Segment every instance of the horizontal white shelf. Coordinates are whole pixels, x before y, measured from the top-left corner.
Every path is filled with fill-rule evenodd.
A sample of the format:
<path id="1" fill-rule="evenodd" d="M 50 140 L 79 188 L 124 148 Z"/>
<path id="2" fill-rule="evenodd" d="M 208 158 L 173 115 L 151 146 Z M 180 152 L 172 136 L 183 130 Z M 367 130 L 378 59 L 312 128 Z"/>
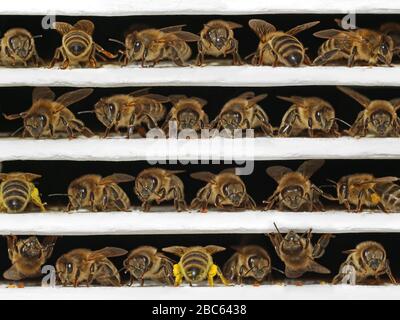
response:
<path id="1" fill-rule="evenodd" d="M 400 232 L 400 214 L 365 213 L 361 214 L 342 212 L 304 213 L 260 212 L 215 212 L 201 213 L 193 212 L 181 213 L 171 212 L 145 213 L 136 211 L 129 213 L 57 213 L 53 212 L 43 213 L 13 214 L 0 214 L 0 235 L 14 234 L 21 235 L 135 235 L 178 234 L 262 234 L 276 231 L 274 224 L 275 222 L 282 232 L 292 231 L 303 232 L 311 228 L 316 233 L 378 233 L 391 232 L 396 233 Z"/>
<path id="2" fill-rule="evenodd" d="M 344 13 L 356 11 L 358 13 L 400 13 L 400 5 L 395 1 L 369 0 L 311 0 L 300 2 L 293 0 L 270 1 L 258 0 L 240 1 L 242 0 L 196 0 L 192 1 L 172 0 L 167 1 L 161 0 L 146 1 L 142 0 L 100 0 L 83 2 L 78 0 L 71 0 L 67 2 L 47 0 L 41 0 L 37 2 L 33 2 L 29 0 L 17 0 L 6 2 L 2 5 L 1 14 L 32 15 L 42 15 L 49 14 L 79 16 L 117 16 L 140 15 L 183 15 L 210 14 L 217 15 L 240 14 L 262 14 L 291 13 Z"/>
<path id="3" fill-rule="evenodd" d="M 400 67 L 356 67 L 352 68 L 344 67 L 306 67 L 296 68 L 260 66 L 218 66 L 212 65 L 204 67 L 178 67 L 166 65 L 153 68 L 144 68 L 137 66 L 120 67 L 108 65 L 97 69 L 71 69 L 67 70 L 40 68 L 34 69 L 30 68 L 24 69 L 0 68 L 0 86 L 6 87 L 25 86 L 44 86 L 103 87 L 148 86 L 213 86 L 234 87 L 243 86 L 248 87 L 330 85 L 391 86 L 400 86 Z"/>
<path id="4" fill-rule="evenodd" d="M 175 300 L 179 301 L 196 300 L 309 300 L 391 300 L 398 300 L 400 293 L 400 287 L 391 285 L 379 286 L 317 285 L 306 285 L 302 286 L 288 285 L 263 285 L 261 286 L 245 286 L 225 287 L 217 286 L 212 288 L 206 287 L 194 287 L 182 286 L 178 288 L 174 287 L 122 287 L 118 288 L 102 287 L 93 287 L 65 288 L 57 287 L 53 288 L 29 287 L 19 289 L 9 288 L 0 288 L 0 300 L 71 300 L 102 300 L 106 297 L 109 300 Z M 191 314 L 195 314 L 196 310 L 191 311 L 186 311 Z M 156 302 L 155 307 L 160 306 Z"/>
<path id="5" fill-rule="evenodd" d="M 64 139 L 57 140 L 47 139 L 40 140 L 13 138 L 0 138 L 0 161 L 23 160 L 61 160 L 84 161 L 161 161 L 165 160 L 169 163 L 191 161 L 202 160 L 205 164 L 223 162 L 228 164 L 230 160 L 245 160 L 250 161 L 275 160 L 316 159 L 400 159 L 400 138 L 365 138 L 359 139 L 344 137 L 346 138 L 253 138 L 233 139 L 223 138 L 201 139 L 124 139 L 81 138 L 72 140 Z"/>

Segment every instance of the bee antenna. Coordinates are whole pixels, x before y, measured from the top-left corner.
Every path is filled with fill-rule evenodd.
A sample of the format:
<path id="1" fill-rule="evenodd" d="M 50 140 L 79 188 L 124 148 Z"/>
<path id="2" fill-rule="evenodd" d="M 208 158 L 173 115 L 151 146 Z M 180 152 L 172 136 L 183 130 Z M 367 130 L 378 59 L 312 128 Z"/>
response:
<path id="1" fill-rule="evenodd" d="M 246 277 L 251 271 L 255 269 L 255 266 L 254 266 L 248 270 L 243 276 L 244 277 Z"/>
<path id="2" fill-rule="evenodd" d="M 285 275 L 285 274 L 286 273 L 281 270 L 275 267 L 272 267 L 272 271 L 273 270 Z"/>
<path id="3" fill-rule="evenodd" d="M 123 46 L 123 47 L 127 47 L 125 45 L 122 41 L 115 39 L 111 38 L 107 39 L 111 42 L 117 43 Z"/>
<path id="4" fill-rule="evenodd" d="M 332 184 L 328 185 L 320 185 L 319 188 L 324 188 L 329 187 L 336 188 L 336 185 Z"/>
<path id="5" fill-rule="evenodd" d="M 85 111 L 81 111 L 76 114 L 84 114 L 95 113 L 95 111 L 93 110 L 89 110 Z"/>
<path id="6" fill-rule="evenodd" d="M 327 181 L 334 184 L 334 186 L 337 186 L 338 183 L 330 179 L 327 179 Z"/>
<path id="7" fill-rule="evenodd" d="M 44 36 L 42 35 L 36 35 L 32 37 L 34 39 L 41 38 Z"/>
<path id="8" fill-rule="evenodd" d="M 350 128 L 352 127 L 349 123 L 339 118 L 334 118 L 332 119 L 340 122 L 344 124 Z"/>
<path id="9" fill-rule="evenodd" d="M 9 136 L 14 137 L 23 129 L 24 129 L 25 126 L 24 125 L 22 126 L 15 131 Z"/>
<path id="10" fill-rule="evenodd" d="M 273 223 L 275 228 L 280 236 L 282 236 L 282 235 L 275 222 Z"/>
<path id="11" fill-rule="evenodd" d="M 49 194 L 48 197 L 52 197 L 65 196 L 69 198 L 73 198 L 69 195 L 67 194 Z"/>

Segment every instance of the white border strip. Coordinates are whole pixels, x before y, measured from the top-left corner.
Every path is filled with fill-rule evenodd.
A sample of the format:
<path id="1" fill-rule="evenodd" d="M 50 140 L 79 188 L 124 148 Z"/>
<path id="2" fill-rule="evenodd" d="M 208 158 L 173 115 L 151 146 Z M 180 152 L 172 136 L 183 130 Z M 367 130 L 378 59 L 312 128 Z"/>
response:
<path id="1" fill-rule="evenodd" d="M 276 232 L 274 225 L 275 222 L 283 233 L 292 230 L 303 232 L 311 228 L 316 233 L 400 233 L 400 214 L 365 213 L 361 214 L 342 212 L 289 213 L 256 211 L 252 212 L 210 212 L 206 214 L 193 212 L 181 213 L 172 212 L 146 213 L 135 211 L 128 213 L 58 213 L 54 212 L 42 213 L 14 214 L 0 214 L 0 235 L 7 235 L 79 235 L 129 235 L 194 234 L 262 234 L 270 232 Z"/>
<path id="2" fill-rule="evenodd" d="M 398 300 L 400 296 L 400 290 L 399 286 L 388 285 L 382 286 L 310 285 L 297 286 L 293 285 L 271 285 L 253 286 L 249 285 L 245 286 L 225 287 L 217 286 L 213 288 L 205 287 L 194 287 L 182 286 L 178 288 L 157 286 L 153 287 L 127 287 L 115 288 L 105 287 L 53 288 L 27 287 L 22 289 L 0 288 L 0 300 L 34 300 L 38 299 L 43 300 L 102 300 L 106 299 L 111 300 L 175 300 L 179 301 L 186 300 L 283 300 L 383 300 Z M 196 310 L 187 312 L 195 314 Z"/>
<path id="3" fill-rule="evenodd" d="M 186 86 L 259 87 L 325 85 L 380 86 L 400 86 L 400 67 L 356 67 L 352 68 L 344 67 L 304 67 L 298 68 L 278 67 L 274 68 L 266 66 L 257 67 L 253 66 L 223 66 L 187 67 L 163 66 L 152 68 L 144 68 L 137 66 L 120 67 L 108 65 L 97 69 L 73 69 L 67 70 L 39 68 L 34 69 L 30 68 L 24 69 L 0 68 L 0 86 L 4 87 L 27 86 L 44 86 L 103 87 L 154 86 Z"/>
<path id="4" fill-rule="evenodd" d="M 186 139 L 108 139 L 94 138 L 88 139 L 82 138 L 71 140 L 64 139 L 58 140 L 41 140 L 10 138 L 0 138 L 0 161 L 23 160 L 60 160 L 83 161 L 146 161 L 152 162 L 166 160 L 170 163 L 181 161 L 204 161 L 205 164 L 215 162 L 226 162 L 234 160 L 260 161 L 265 160 L 340 159 L 400 159 L 400 138 L 364 138 L 360 139 L 350 138 L 253 138 L 233 139 L 221 138 L 184 140 Z"/>
<path id="5" fill-rule="evenodd" d="M 67 2 L 62 1 L 42 0 L 35 2 L 28 0 L 15 0 L 2 3 L 1 14 L 6 15 L 44 15 L 51 14 L 77 16 L 108 16 L 151 15 L 204 15 L 257 14 L 300 13 L 346 13 L 350 12 L 365 13 L 400 13 L 400 4 L 396 1 L 368 0 L 309 0 L 301 2 L 294 0 L 268 1 L 262 0 L 250 0 L 246 1 L 238 0 L 197 0 L 191 1 L 183 0 L 154 0 L 150 1 L 140 0 L 105 0 L 87 1 L 71 0 Z"/>

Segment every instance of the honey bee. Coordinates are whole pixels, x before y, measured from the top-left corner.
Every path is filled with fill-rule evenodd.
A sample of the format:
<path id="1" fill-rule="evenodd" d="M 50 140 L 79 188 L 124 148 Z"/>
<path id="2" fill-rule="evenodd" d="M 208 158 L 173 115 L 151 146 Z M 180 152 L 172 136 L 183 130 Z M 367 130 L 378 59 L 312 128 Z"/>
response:
<path id="1" fill-rule="evenodd" d="M 236 98 L 232 99 L 225 104 L 220 113 L 210 125 L 211 127 L 219 129 L 223 128 L 229 132 L 236 130 L 255 129 L 261 129 L 263 135 L 269 136 L 273 136 L 273 130 L 268 117 L 264 110 L 260 107 L 258 103 L 266 98 L 267 94 L 255 96 L 254 92 L 246 92 Z"/>
<path id="2" fill-rule="evenodd" d="M 340 62 L 342 60 L 347 60 L 347 66 L 351 67 L 358 63 L 365 63 L 370 66 L 376 66 L 379 64 L 384 64 L 391 66 L 394 48 L 394 44 L 391 37 L 382 33 L 368 29 L 364 29 L 360 28 L 355 30 L 342 30 L 330 29 L 324 30 L 314 33 L 314 36 L 318 38 L 327 39 L 319 49 L 318 56 L 314 61 L 314 65 L 324 65 L 329 63 Z M 335 21 L 340 25 L 340 21 Z"/>
<path id="3" fill-rule="evenodd" d="M 277 97 L 280 99 L 289 102 L 293 104 L 284 115 L 278 133 L 280 137 L 294 137 L 304 135 L 311 137 L 318 136 L 337 137 L 339 136 L 338 127 L 335 117 L 335 111 L 330 103 L 317 97 L 303 97 L 294 96 L 290 97 Z"/>
<path id="4" fill-rule="evenodd" d="M 63 286 L 73 285 L 74 287 L 78 287 L 81 283 L 85 283 L 89 287 L 94 282 L 103 286 L 121 286 L 121 281 L 119 272 L 113 263 L 107 258 L 115 257 L 119 257 L 127 254 L 127 251 L 119 248 L 107 247 L 100 250 L 94 251 L 87 249 L 75 249 L 63 255 L 57 260 L 56 265 L 57 274 Z"/>
<path id="5" fill-rule="evenodd" d="M 0 41 L 0 60 L 1 64 L 5 66 L 20 67 L 20 66 L 27 67 L 31 66 L 38 67 L 43 63 L 42 59 L 38 56 L 35 43 L 35 39 L 28 30 L 20 28 L 15 28 L 9 30 L 5 33 L 3 37 Z"/>
<path id="6" fill-rule="evenodd" d="M 195 97 L 189 97 L 182 95 L 175 95 L 169 97 L 173 105 L 172 109 L 170 111 L 167 116 L 164 124 L 162 128 L 165 132 L 168 132 L 171 122 L 176 122 L 178 132 L 189 129 L 197 132 L 208 127 L 209 123 L 209 118 L 203 109 L 207 102 L 203 99 Z"/>
<path id="7" fill-rule="evenodd" d="M 277 166 L 269 167 L 266 172 L 272 178 L 279 184 L 272 196 L 269 197 L 267 201 L 263 202 L 267 204 L 265 210 L 271 210 L 278 201 L 278 207 L 280 211 L 288 210 L 292 211 L 309 210 L 307 211 L 323 210 L 323 206 L 319 199 L 319 196 L 325 196 L 324 192 L 321 190 L 310 181 L 312 175 L 323 166 L 325 160 L 307 160 L 294 172 L 289 168 L 281 166 Z"/>
<path id="8" fill-rule="evenodd" d="M 54 66 L 56 62 L 62 62 L 61 69 L 65 69 L 69 67 L 74 67 L 79 66 L 97 68 L 98 66 L 96 57 L 98 57 L 105 62 L 107 60 L 102 56 L 104 56 L 110 59 L 117 58 L 113 54 L 105 50 L 101 46 L 94 42 L 92 37 L 95 27 L 91 21 L 87 20 L 80 20 L 74 25 L 62 22 L 55 22 L 54 27 L 62 37 L 62 46 L 56 49 L 53 60 L 50 64 L 50 69 Z"/>
<path id="9" fill-rule="evenodd" d="M 223 268 L 223 273 L 227 279 L 232 283 L 235 279 L 240 286 L 245 278 L 253 278 L 258 283 L 262 282 L 270 275 L 272 267 L 270 257 L 266 250 L 259 246 L 254 245 L 235 247 L 236 252 L 226 263 Z"/>
<path id="10" fill-rule="evenodd" d="M 372 208 L 378 208 L 385 212 L 394 212 L 400 210 L 400 186 L 394 183 L 400 179 L 396 177 L 387 177 L 377 178 L 370 174 L 354 174 L 352 175 L 344 176 L 336 183 L 332 181 L 336 186 L 337 194 L 338 198 L 333 200 L 338 200 L 340 204 L 344 204 L 347 210 L 351 211 L 351 205 L 355 205 L 355 212 L 362 212 L 363 207 Z"/>
<path id="11" fill-rule="evenodd" d="M 90 95 L 94 89 L 81 89 L 64 94 L 55 100 L 55 95 L 53 91 L 45 87 L 43 88 L 34 88 L 32 96 L 33 105 L 27 111 L 17 114 L 3 116 L 8 120 L 23 119 L 23 127 L 20 129 L 24 129 L 22 136 L 24 137 L 28 134 L 34 138 L 39 139 L 43 137 L 48 137 L 55 138 L 57 133 L 58 135 L 67 134 L 70 139 L 74 138 L 76 133 L 82 134 L 87 137 L 91 137 L 94 135 L 91 130 L 86 127 L 82 121 L 78 120 L 72 112 L 67 107 L 82 100 Z"/>
<path id="12" fill-rule="evenodd" d="M 256 204 L 252 197 L 247 193 L 245 184 L 240 177 L 235 174 L 235 169 L 228 169 L 222 171 L 220 174 L 216 175 L 209 172 L 200 172 L 191 174 L 192 178 L 206 182 L 207 182 L 207 185 L 199 190 L 195 198 L 190 205 L 193 210 L 199 210 L 202 212 L 208 212 L 207 205 L 211 205 L 219 209 L 225 209 L 228 207 L 229 209 L 240 208 L 255 210 Z"/>
<path id="13" fill-rule="evenodd" d="M 184 185 L 181 179 L 176 175 L 185 171 L 173 171 L 156 168 L 144 169 L 136 178 L 135 183 L 135 192 L 142 203 L 142 209 L 146 212 L 150 211 L 152 202 L 159 204 L 162 202 L 173 200 L 175 209 L 179 212 L 188 210 L 184 195 Z"/>
<path id="14" fill-rule="evenodd" d="M 131 251 L 124 263 L 125 270 L 130 273 L 131 280 L 129 285 L 133 285 L 134 281 L 140 281 L 142 287 L 145 280 L 155 280 L 163 284 L 172 285 L 174 284 L 174 274 L 173 276 L 174 261 L 169 258 L 155 248 L 150 246 L 143 246 Z"/>
<path id="15" fill-rule="evenodd" d="M 363 137 L 370 135 L 377 137 L 400 137 L 400 120 L 397 114 L 397 111 L 400 107 L 400 99 L 394 99 L 390 101 L 382 100 L 371 100 L 365 96 L 347 87 L 338 87 L 338 89 L 355 100 L 364 107 L 364 110 L 359 113 L 353 125 L 347 132 L 351 137 Z"/>
<path id="16" fill-rule="evenodd" d="M 165 252 L 174 254 L 180 258 L 179 263 L 174 265 L 173 271 L 175 279 L 175 286 L 179 286 L 183 281 L 184 278 L 190 285 L 198 283 L 207 279 L 210 287 L 214 286 L 214 277 L 218 276 L 224 285 L 229 285 L 229 282 L 224 277 L 219 267 L 214 262 L 212 256 L 213 254 L 226 250 L 223 247 L 212 245 L 204 247 L 199 246 L 189 247 L 175 246 L 162 249 Z"/>
<path id="17" fill-rule="evenodd" d="M 382 25 L 381 26 L 379 31 L 388 36 L 393 40 L 394 46 L 394 51 L 398 56 L 400 52 L 400 24 L 398 23 L 386 23 Z"/>
<path id="18" fill-rule="evenodd" d="M 186 25 L 179 25 L 158 29 L 147 29 L 139 31 L 135 31 L 130 33 L 126 36 L 124 45 L 125 50 L 121 52 L 123 55 L 125 65 L 132 62 L 141 61 L 142 67 L 148 66 L 153 67 L 162 60 L 168 60 L 173 62 L 179 66 L 186 66 L 186 63 L 192 55 L 192 51 L 187 42 L 195 42 L 199 40 L 198 36 L 189 32 L 181 30 Z"/>
<path id="19" fill-rule="evenodd" d="M 42 267 L 51 256 L 56 242 L 58 238 L 53 236 L 45 237 L 41 243 L 36 236 L 32 236 L 26 239 L 20 239 L 16 236 L 7 236 L 8 254 L 9 258 L 13 266 L 7 270 L 3 275 L 4 278 L 8 280 L 17 281 L 29 278 L 37 278 L 42 275 L 41 271 Z"/>
<path id="20" fill-rule="evenodd" d="M 275 224 L 278 233 L 271 233 L 268 235 L 279 257 L 285 265 L 285 276 L 293 279 L 301 277 L 305 272 L 312 272 L 322 274 L 331 274 L 330 270 L 316 262 L 315 259 L 321 258 L 324 254 L 327 247 L 330 241 L 334 236 L 330 234 L 326 234 L 322 235 L 315 246 L 311 243 L 312 237 L 312 231 L 311 229 L 303 235 L 301 236 L 292 231 L 288 232 L 284 238 Z"/>
<path id="21" fill-rule="evenodd" d="M 124 174 L 115 174 L 103 178 L 101 175 L 89 174 L 76 179 L 69 184 L 68 192 L 69 202 L 67 211 L 73 210 L 86 209 L 94 211 L 129 211 L 131 206 L 130 199 L 122 188 L 117 185 L 120 183 L 134 181 L 134 177 Z"/>
<path id="22" fill-rule="evenodd" d="M 15 172 L 13 173 L 0 173 L 0 211 L 10 213 L 20 213 L 25 211 L 31 203 L 37 207 L 43 212 L 46 211 L 45 207 L 41 200 L 39 191 L 33 183 L 34 180 L 41 178 L 41 176 L 36 174 L 28 173 Z"/>
<path id="23" fill-rule="evenodd" d="M 113 126 L 118 134 L 121 128 L 127 128 L 128 139 L 133 134 L 136 128 L 141 134 L 141 125 L 144 124 L 150 129 L 157 127 L 157 123 L 163 119 L 164 119 L 166 112 L 165 103 L 169 102 L 169 98 L 158 94 L 149 93 L 149 89 L 145 88 L 134 92 L 128 95 L 116 95 L 109 97 L 100 99 L 95 106 L 95 114 L 99 121 L 107 128 L 104 137 L 107 137 Z"/>
<path id="24" fill-rule="evenodd" d="M 222 56 L 225 58 L 228 54 L 232 55 L 233 60 L 232 65 L 239 65 L 243 64 L 238 51 L 238 40 L 234 36 L 234 29 L 242 28 L 242 25 L 230 21 L 218 20 L 213 20 L 205 24 L 200 34 L 200 39 L 198 42 L 198 55 L 196 64 L 201 67 L 204 63 L 204 56 L 207 55 L 218 57 Z"/>
<path id="25" fill-rule="evenodd" d="M 338 276 L 337 274 L 333 280 L 333 284 L 337 284 L 342 281 L 344 274 L 342 271 L 346 266 L 350 266 L 354 267 L 356 274 L 356 284 L 360 284 L 370 277 L 377 279 L 382 275 L 386 274 L 393 284 L 397 284 L 396 280 L 392 274 L 386 252 L 383 246 L 377 242 L 367 241 L 357 245 L 355 249 L 350 250 L 343 252 L 348 255 L 348 256 L 345 262 L 341 265 Z"/>
<path id="26" fill-rule="evenodd" d="M 253 19 L 249 21 L 250 28 L 260 37 L 260 42 L 257 51 L 253 54 L 252 65 L 272 65 L 273 67 L 280 66 L 297 67 L 303 64 L 311 65 L 311 61 L 307 55 L 306 50 L 303 45 L 294 35 L 320 24 L 316 21 L 300 25 L 286 32 L 281 31 L 277 31 L 276 27 L 265 21 L 257 19 Z"/>

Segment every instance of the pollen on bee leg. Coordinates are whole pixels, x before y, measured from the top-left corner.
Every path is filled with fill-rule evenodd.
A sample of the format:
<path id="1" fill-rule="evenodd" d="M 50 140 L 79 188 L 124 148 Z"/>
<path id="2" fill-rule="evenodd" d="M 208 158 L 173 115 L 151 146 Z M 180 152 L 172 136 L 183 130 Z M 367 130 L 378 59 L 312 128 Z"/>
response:
<path id="1" fill-rule="evenodd" d="M 381 202 L 381 198 L 380 197 L 377 193 L 373 193 L 371 196 L 371 199 L 372 203 L 376 205 L 380 203 Z"/>

